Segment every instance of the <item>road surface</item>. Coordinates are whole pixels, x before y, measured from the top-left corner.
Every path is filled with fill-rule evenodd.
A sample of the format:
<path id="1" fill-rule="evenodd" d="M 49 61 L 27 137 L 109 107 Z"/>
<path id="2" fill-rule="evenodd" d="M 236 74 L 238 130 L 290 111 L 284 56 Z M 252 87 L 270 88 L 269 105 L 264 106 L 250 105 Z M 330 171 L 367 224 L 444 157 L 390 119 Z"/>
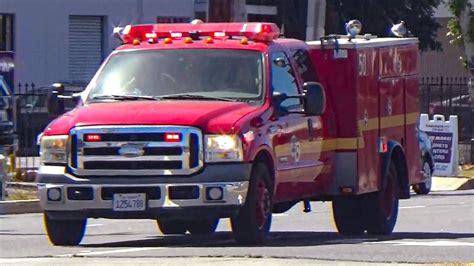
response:
<path id="1" fill-rule="evenodd" d="M 203 265 L 214 261 L 220 261 L 227 265 L 238 265 L 241 258 L 284 258 L 300 264 L 305 264 L 306 259 L 330 262 L 357 262 L 356 264 L 367 262 L 431 263 L 442 262 L 474 262 L 474 190 L 437 192 L 424 196 L 414 196 L 410 199 L 401 201 L 399 216 L 394 233 L 390 236 L 378 236 L 343 237 L 338 235 L 333 224 L 331 207 L 330 203 L 312 203 L 313 211 L 307 214 L 302 212 L 302 205 L 298 204 L 286 213 L 274 216 L 271 232 L 268 243 L 262 246 L 239 246 L 233 241 L 228 219 L 221 219 L 217 232 L 213 237 L 179 236 L 162 236 L 153 220 L 123 220 L 89 219 L 86 234 L 79 247 L 55 247 L 50 245 L 44 232 L 41 214 L 7 215 L 0 216 L 0 264 L 9 263 L 37 263 L 47 265 L 52 261 L 59 264 L 74 263 L 80 264 L 84 261 L 92 260 L 99 263 L 105 257 L 107 263 L 124 262 L 132 258 L 134 264 L 140 263 L 157 262 L 166 258 L 173 258 L 172 261 L 184 258 L 189 258 L 188 262 L 204 260 Z"/>

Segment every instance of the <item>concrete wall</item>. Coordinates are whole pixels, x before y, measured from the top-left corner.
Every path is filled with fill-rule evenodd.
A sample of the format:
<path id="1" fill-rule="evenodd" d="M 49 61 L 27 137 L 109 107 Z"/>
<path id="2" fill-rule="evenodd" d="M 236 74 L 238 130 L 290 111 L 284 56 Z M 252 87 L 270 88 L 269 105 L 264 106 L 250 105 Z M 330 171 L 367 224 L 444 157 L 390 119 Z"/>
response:
<path id="1" fill-rule="evenodd" d="M 15 14 L 14 36 L 15 58 L 16 63 L 15 76 L 15 82 L 33 82 L 38 85 L 47 85 L 55 81 L 67 81 L 69 77 L 68 66 L 68 25 L 69 15 L 82 15 L 105 16 L 105 23 L 104 57 L 112 51 L 119 43 L 112 35 L 113 26 L 135 23 L 150 23 L 155 22 L 157 16 L 194 17 L 194 0 L 40 0 L 0 0 L 0 13 Z"/>
<path id="2" fill-rule="evenodd" d="M 437 40 L 441 42 L 442 44 L 443 51 L 440 52 L 432 51 L 421 53 L 420 58 L 420 64 L 419 68 L 420 72 L 420 77 L 433 77 L 437 76 L 450 77 L 469 77 L 469 71 L 464 67 L 459 59 L 459 57 L 464 55 L 464 50 L 449 43 L 449 39 L 446 35 L 448 31 L 447 26 L 448 20 L 451 18 L 445 17 L 442 18 L 436 18 L 441 25 L 441 27 L 438 31 L 437 36 Z"/>

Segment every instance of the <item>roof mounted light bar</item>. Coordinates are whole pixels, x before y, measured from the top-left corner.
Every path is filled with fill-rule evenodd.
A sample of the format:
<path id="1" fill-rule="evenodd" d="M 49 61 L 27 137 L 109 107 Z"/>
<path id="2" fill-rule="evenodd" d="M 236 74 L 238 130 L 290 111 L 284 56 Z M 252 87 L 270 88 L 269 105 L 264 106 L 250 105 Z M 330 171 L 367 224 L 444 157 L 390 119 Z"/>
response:
<path id="1" fill-rule="evenodd" d="M 196 36 L 203 37 L 211 37 L 217 39 L 223 39 L 236 36 L 242 36 L 254 41 L 269 42 L 276 39 L 280 36 L 280 31 L 277 25 L 273 23 L 207 23 L 189 24 L 185 23 L 167 24 L 154 24 L 128 25 L 123 28 L 114 28 L 114 35 L 120 39 L 125 44 L 133 43 L 134 40 L 144 41 L 151 39 L 148 37 L 152 36 L 157 39 L 166 38 L 180 38 L 191 37 L 196 38 Z"/>

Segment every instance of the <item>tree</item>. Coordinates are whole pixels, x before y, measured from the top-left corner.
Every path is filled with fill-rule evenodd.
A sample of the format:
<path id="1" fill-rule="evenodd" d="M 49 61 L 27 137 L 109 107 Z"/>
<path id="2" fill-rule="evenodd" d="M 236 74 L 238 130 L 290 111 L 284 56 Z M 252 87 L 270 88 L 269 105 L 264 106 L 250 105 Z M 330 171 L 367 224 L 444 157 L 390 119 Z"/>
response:
<path id="1" fill-rule="evenodd" d="M 451 44 L 464 48 L 466 56 L 461 59 L 463 63 L 470 71 L 470 76 L 469 89 L 471 97 L 471 102 L 474 107 L 474 0 L 449 0 L 448 4 L 451 11 L 455 17 L 449 21 L 448 26 L 449 31 L 448 35 L 451 39 Z"/>
<path id="2" fill-rule="evenodd" d="M 407 27 L 413 35 L 419 38 L 421 50 L 441 50 L 441 43 L 435 40 L 437 31 L 440 26 L 433 17 L 434 11 L 443 0 L 339 0 L 327 0 L 326 27 L 326 33 L 332 33 L 345 34 L 345 29 L 344 24 L 352 19 L 357 19 L 361 21 L 363 26 L 362 33 L 369 33 L 383 37 L 390 36 L 390 29 L 392 25 L 404 21 Z"/>

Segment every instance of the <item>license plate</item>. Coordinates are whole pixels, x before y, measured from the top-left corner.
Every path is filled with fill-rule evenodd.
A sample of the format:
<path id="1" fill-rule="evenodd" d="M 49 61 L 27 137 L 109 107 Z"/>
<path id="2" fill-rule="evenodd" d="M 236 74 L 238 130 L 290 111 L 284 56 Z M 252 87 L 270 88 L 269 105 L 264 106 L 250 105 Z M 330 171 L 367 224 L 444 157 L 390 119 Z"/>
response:
<path id="1" fill-rule="evenodd" d="M 146 198 L 145 193 L 131 193 L 127 194 L 114 194 L 113 197 L 113 210 L 116 211 L 141 211 L 145 210 L 146 206 Z"/>

